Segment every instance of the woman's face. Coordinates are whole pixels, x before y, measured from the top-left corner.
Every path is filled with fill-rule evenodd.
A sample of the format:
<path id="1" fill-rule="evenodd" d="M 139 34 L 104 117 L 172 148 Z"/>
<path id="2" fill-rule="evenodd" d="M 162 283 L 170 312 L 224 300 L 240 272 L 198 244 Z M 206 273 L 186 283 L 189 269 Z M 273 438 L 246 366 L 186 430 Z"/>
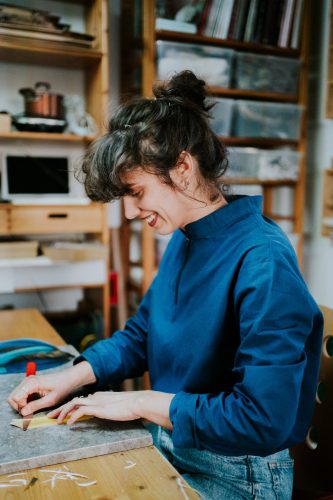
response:
<path id="1" fill-rule="evenodd" d="M 170 186 L 163 183 L 158 176 L 151 173 L 146 172 L 139 167 L 131 172 L 126 174 L 124 180 L 131 190 L 131 194 L 123 197 L 126 219 L 132 219 L 137 218 L 145 222 L 160 234 L 164 235 L 169 234 L 191 222 L 191 203 L 193 206 L 193 200 L 189 200 L 179 189 Z"/>

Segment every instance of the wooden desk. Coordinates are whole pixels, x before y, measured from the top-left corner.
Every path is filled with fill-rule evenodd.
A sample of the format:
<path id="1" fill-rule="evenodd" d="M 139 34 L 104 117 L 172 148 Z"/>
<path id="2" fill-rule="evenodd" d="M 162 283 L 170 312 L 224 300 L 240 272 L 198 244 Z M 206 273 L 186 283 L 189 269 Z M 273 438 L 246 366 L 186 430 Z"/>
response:
<path id="1" fill-rule="evenodd" d="M 197 499 L 198 495 L 192 490 L 176 471 L 154 446 L 85 459 L 23 471 L 21 475 L 12 476 L 4 475 L 0 476 L 0 484 L 20 479 L 22 485 L 16 487 L 0 488 L 0 499 L 42 499 L 49 498 L 62 500 L 67 498 L 103 500 L 128 500 L 145 499 L 143 500 Z M 59 345 L 64 344 L 62 339 L 40 313 L 33 309 L 10 311 L 0 311 L 0 340 L 24 337 L 37 338 Z M 84 474 L 88 478 L 80 478 L 79 482 L 84 483 L 97 481 L 97 484 L 85 487 L 77 485 L 73 480 L 57 480 L 53 489 L 51 482 L 45 483 L 41 482 L 52 477 L 53 473 L 41 472 L 41 470 L 65 470 L 64 466 L 68 468 L 70 472 Z M 23 484 L 24 479 L 27 485 L 33 477 L 39 479 L 27 489 Z"/>

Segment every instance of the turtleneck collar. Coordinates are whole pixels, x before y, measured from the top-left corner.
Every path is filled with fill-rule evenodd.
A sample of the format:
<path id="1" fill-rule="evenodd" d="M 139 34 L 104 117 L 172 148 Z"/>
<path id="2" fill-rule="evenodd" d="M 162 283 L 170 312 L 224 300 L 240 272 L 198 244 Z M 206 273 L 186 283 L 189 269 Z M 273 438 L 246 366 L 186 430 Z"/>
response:
<path id="1" fill-rule="evenodd" d="M 183 231 L 186 236 L 191 239 L 202 238 L 208 238 L 215 235 L 222 229 L 225 229 L 230 226 L 254 213 L 262 214 L 262 196 L 230 196 L 226 198 L 228 203 L 210 214 L 185 226 Z"/>

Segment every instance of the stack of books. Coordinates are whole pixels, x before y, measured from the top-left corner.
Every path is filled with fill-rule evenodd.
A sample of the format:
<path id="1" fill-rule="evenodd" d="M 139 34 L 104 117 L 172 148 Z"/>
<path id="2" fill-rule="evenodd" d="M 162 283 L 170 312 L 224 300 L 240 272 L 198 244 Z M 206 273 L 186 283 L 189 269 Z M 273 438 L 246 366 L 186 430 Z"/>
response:
<path id="1" fill-rule="evenodd" d="M 224 39 L 228 39 L 260 44 L 265 44 L 273 46 L 298 49 L 300 42 L 300 38 L 301 24 L 304 0 L 206 0 L 198 26 L 198 33 L 206 36 Z"/>

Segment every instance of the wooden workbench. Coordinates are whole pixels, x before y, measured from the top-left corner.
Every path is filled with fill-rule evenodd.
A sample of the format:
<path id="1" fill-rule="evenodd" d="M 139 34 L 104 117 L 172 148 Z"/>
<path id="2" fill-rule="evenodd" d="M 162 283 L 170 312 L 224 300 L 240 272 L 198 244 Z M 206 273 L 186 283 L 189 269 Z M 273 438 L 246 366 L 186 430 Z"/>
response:
<path id="1" fill-rule="evenodd" d="M 103 500 L 130 500 L 135 499 L 154 500 L 185 499 L 197 499 L 198 495 L 192 490 L 171 465 L 153 445 L 148 447 L 85 459 L 68 462 L 61 464 L 22 471 L 19 475 L 12 476 L 4 475 L 0 476 L 0 499 L 42 499 L 49 498 L 62 500 L 66 498 Z M 58 345 L 65 344 L 62 339 L 40 313 L 33 309 L 10 311 L 0 311 L 0 340 L 10 339 L 23 337 L 36 338 Z M 44 471 L 51 470 L 62 470 L 66 471 L 66 467 L 71 472 L 81 474 L 87 477 L 76 480 L 58 480 L 52 485 L 51 481 L 43 483 L 55 474 Z M 2 488 L 1 484 L 10 484 L 20 484 L 15 487 Z M 90 486 L 79 486 L 78 482 L 83 484 L 95 481 L 97 483 Z M 37 478 L 33 485 L 26 487 L 33 478 Z"/>

